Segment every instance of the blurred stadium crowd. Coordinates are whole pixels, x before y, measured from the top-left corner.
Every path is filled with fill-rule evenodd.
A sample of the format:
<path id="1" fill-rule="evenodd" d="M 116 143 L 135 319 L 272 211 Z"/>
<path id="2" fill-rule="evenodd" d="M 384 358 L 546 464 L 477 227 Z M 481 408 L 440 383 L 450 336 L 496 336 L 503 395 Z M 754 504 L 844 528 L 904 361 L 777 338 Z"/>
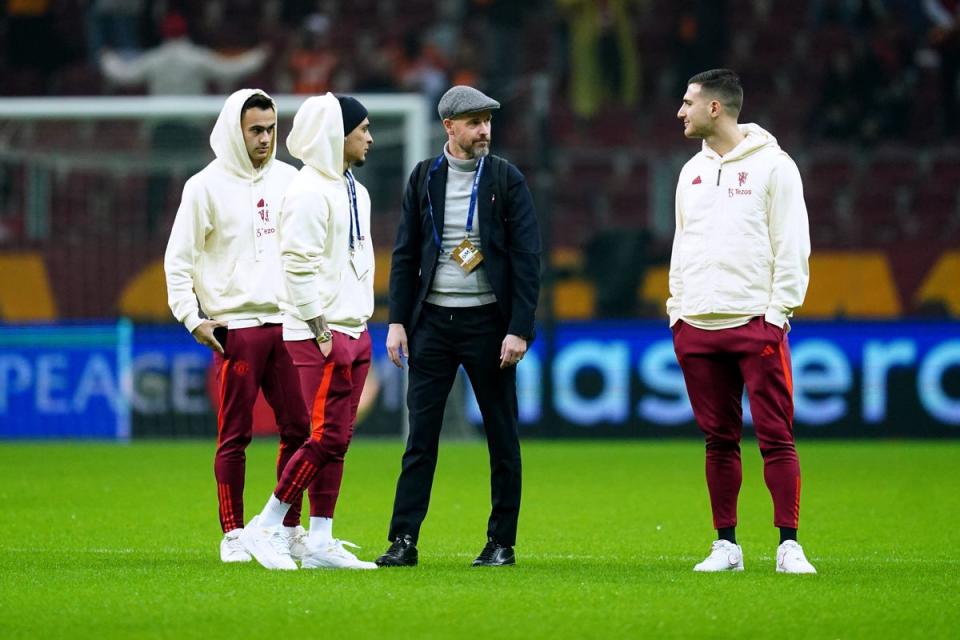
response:
<path id="1" fill-rule="evenodd" d="M 2 92 L 5 96 L 140 95 L 150 93 L 225 93 L 239 86 L 257 86 L 276 94 L 420 92 L 432 104 L 450 84 L 476 85 L 505 104 L 494 128 L 494 144 L 532 176 L 542 216 L 548 216 L 555 310 L 560 318 L 661 316 L 666 284 L 666 261 L 673 228 L 672 200 L 678 168 L 696 149 L 684 139 L 675 115 L 689 75 L 723 65 L 741 73 L 746 93 L 743 118 L 768 128 L 797 161 L 804 179 L 814 247 L 813 278 L 804 315 L 865 317 L 960 316 L 960 300 L 951 283 L 960 278 L 960 154 L 956 109 L 960 43 L 960 3 L 953 0 L 420 0 L 212 0 L 205 2 L 146 0 L 7 0 L 0 24 Z M 28 233 L 30 189 L 23 165 L 0 163 L 0 264 L 14 251 L 40 252 L 54 289 L 55 317 L 78 318 L 124 314 L 166 321 L 162 305 L 154 313 L 122 301 L 128 278 L 161 256 L 184 176 L 154 192 L 147 179 L 78 170 L 55 176 L 51 233 Z M 130 123 L 48 126 L 31 140 L 35 148 L 155 149 Z M 75 253 L 119 229 L 126 235 L 112 249 L 96 289 L 70 296 Z M 395 195 L 376 201 L 379 270 L 386 275 L 402 176 L 397 176 Z M 149 72 L 147 59 L 173 47 L 193 51 L 192 83 L 176 78 L 187 66 L 162 63 Z M 533 120 L 542 86 L 548 86 L 545 127 Z M 168 142 L 191 131 L 167 131 L 162 135 Z"/>

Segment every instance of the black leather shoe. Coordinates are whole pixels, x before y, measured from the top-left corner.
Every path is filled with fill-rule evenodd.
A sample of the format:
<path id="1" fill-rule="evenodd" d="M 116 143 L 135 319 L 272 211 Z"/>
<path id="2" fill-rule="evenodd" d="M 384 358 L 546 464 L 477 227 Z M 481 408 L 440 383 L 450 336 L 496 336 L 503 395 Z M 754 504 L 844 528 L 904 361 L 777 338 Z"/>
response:
<path id="1" fill-rule="evenodd" d="M 376 565 L 383 567 L 416 566 L 418 561 L 418 552 L 411 535 L 403 535 L 395 538 L 386 552 L 375 560 Z"/>
<path id="2" fill-rule="evenodd" d="M 502 545 L 493 539 L 489 539 L 486 545 L 480 554 L 473 562 L 472 566 L 499 566 L 514 565 L 516 561 L 513 547 Z"/>

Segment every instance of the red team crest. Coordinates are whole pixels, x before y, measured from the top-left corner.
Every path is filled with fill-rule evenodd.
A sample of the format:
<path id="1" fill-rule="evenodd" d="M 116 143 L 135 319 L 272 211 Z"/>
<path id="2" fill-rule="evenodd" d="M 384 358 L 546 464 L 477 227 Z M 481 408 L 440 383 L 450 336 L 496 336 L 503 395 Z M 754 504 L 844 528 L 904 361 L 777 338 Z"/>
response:
<path id="1" fill-rule="evenodd" d="M 269 212 L 268 205 L 262 197 L 256 205 L 258 209 L 258 213 L 262 221 L 267 222 L 269 221 Z"/>
<path id="2" fill-rule="evenodd" d="M 748 173 L 746 172 L 739 172 L 738 177 L 739 182 L 739 186 L 743 186 L 745 183 L 747 179 Z"/>

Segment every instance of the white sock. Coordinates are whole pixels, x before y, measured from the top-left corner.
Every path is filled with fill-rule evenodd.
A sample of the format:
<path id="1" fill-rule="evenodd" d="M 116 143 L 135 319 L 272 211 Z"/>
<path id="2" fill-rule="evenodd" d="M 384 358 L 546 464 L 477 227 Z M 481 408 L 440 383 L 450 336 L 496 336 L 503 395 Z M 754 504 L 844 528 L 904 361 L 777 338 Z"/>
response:
<path id="1" fill-rule="evenodd" d="M 290 503 L 283 503 L 273 495 L 271 495 L 260 515 L 259 520 L 259 525 L 264 528 L 269 528 L 282 525 L 282 522 L 291 505 Z"/>
<path id="2" fill-rule="evenodd" d="M 326 542 L 333 540 L 332 532 L 333 519 L 324 517 L 310 517 L 310 526 L 308 538 L 313 541 Z"/>

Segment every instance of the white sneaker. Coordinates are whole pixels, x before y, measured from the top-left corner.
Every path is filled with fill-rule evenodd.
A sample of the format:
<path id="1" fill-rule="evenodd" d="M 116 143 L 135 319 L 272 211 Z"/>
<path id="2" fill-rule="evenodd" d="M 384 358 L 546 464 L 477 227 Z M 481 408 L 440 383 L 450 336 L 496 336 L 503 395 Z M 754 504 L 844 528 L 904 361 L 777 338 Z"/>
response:
<path id="1" fill-rule="evenodd" d="M 267 528 L 259 526 L 259 516 L 255 516 L 239 536 L 245 550 L 264 567 L 270 569 L 296 570 L 297 566 L 290 554 L 289 542 L 282 525 Z"/>
<path id="2" fill-rule="evenodd" d="M 249 562 L 253 559 L 245 550 L 240 539 L 243 529 L 238 528 L 224 534 L 224 536 L 220 544 L 220 556 L 222 562 L 227 563 Z"/>
<path id="3" fill-rule="evenodd" d="M 378 569 L 377 565 L 373 562 L 362 561 L 344 547 L 360 548 L 352 543 L 335 539 L 318 543 L 307 539 L 306 552 L 302 560 L 302 568 L 306 569 L 319 568 L 344 569 Z"/>
<path id="4" fill-rule="evenodd" d="M 721 539 L 713 542 L 711 548 L 711 552 L 705 560 L 694 566 L 694 572 L 701 572 L 743 571 L 743 556 L 741 547 L 726 540 Z"/>
<path id="5" fill-rule="evenodd" d="M 292 532 L 284 527 L 284 532 L 287 537 L 290 555 L 296 561 L 301 561 L 306 552 L 307 532 L 302 525 L 297 525 Z"/>
<path id="6" fill-rule="evenodd" d="M 777 550 L 776 557 L 776 571 L 779 573 L 802 574 L 817 574 L 816 570 L 813 566 L 806 558 L 802 548 L 796 541 L 788 540 L 780 544 Z"/>

